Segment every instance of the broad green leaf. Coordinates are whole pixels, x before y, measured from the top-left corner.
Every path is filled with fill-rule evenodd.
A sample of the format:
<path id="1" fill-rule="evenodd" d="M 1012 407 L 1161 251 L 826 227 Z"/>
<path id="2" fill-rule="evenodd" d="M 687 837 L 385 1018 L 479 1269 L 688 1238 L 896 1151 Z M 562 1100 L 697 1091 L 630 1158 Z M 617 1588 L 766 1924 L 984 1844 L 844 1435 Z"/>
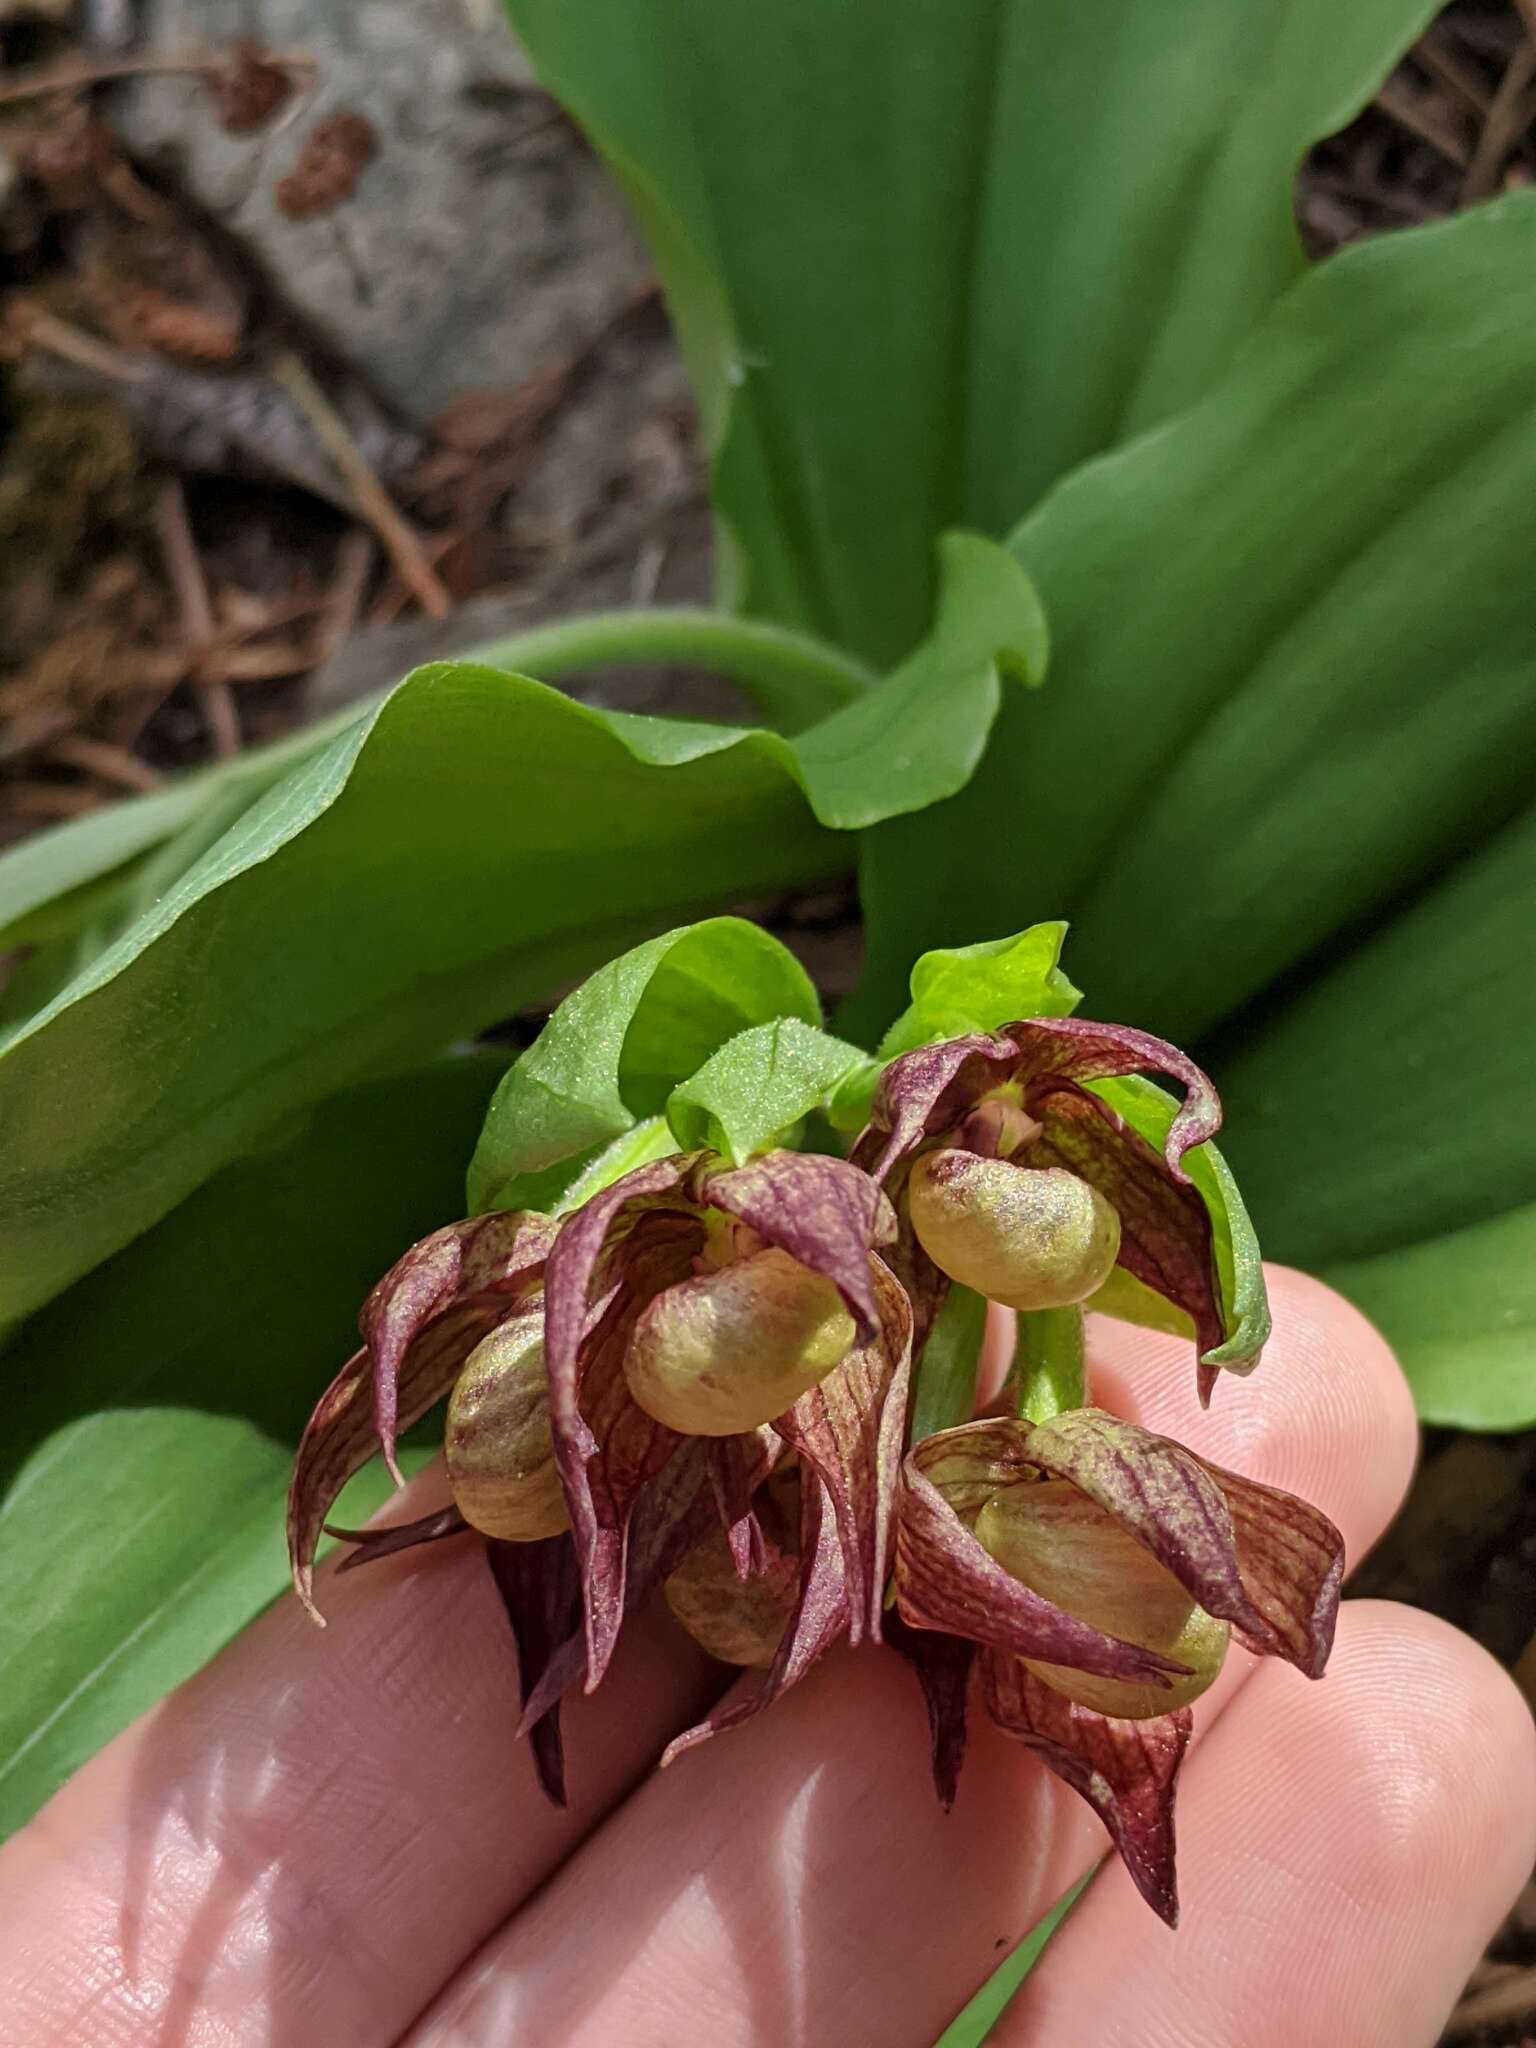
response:
<path id="1" fill-rule="evenodd" d="M 1037 699 L 1008 695 L 979 775 L 956 801 L 874 833 L 865 854 L 873 984 L 867 1004 L 891 1003 L 913 949 L 1018 925 L 1027 915 L 1072 917 L 1074 968 L 1097 1008 L 1187 1043 L 1376 915 L 1512 813 L 1536 789 L 1529 564 L 1536 537 L 1536 358 L 1524 338 L 1536 314 L 1536 196 L 1516 195 L 1437 226 L 1352 247 L 1313 270 L 1283 299 L 1210 395 L 1170 424 L 1073 475 L 1013 538 L 1052 620 L 1052 683 Z"/>
<path id="2" fill-rule="evenodd" d="M 937 611 L 927 638 L 880 684 L 800 738 L 795 751 L 810 800 L 822 821 L 845 828 L 866 827 L 962 791 L 980 760 L 1002 700 L 1002 676 L 1030 688 L 1041 683 L 1048 650 L 1046 624 L 1034 587 L 1006 550 L 973 534 L 950 533 L 939 543 L 940 585 Z"/>
<path id="3" fill-rule="evenodd" d="M 987 1326 L 987 1298 L 956 1282 L 949 1287 L 931 1331 L 914 1366 L 912 1402 L 907 1438 L 913 1445 L 938 1432 L 970 1420 L 974 1412 L 981 1352 Z"/>
<path id="4" fill-rule="evenodd" d="M 738 1164 L 781 1143 L 791 1142 L 800 1122 L 823 1104 L 850 1068 L 864 1060 L 861 1050 L 791 1017 L 761 1024 L 730 1039 L 668 1097 L 667 1120 L 681 1148 L 709 1147 Z"/>
<path id="5" fill-rule="evenodd" d="M 1260 1250 L 1244 1201 L 1227 1163 L 1214 1144 L 1208 1142 L 1191 1147 L 1181 1161 L 1210 1218 L 1226 1338 L 1222 1345 L 1202 1354 L 1202 1363 L 1240 1371 L 1256 1359 L 1270 1333 L 1271 1321 Z M 1104 1100 L 1147 1142 L 1161 1152 L 1178 1108 L 1176 1098 L 1140 1075 L 1085 1083 Z M 1170 1318 L 1167 1304 L 1137 1283 L 1132 1276 L 1117 1274 L 1086 1306 L 1160 1329 L 1179 1326 Z"/>
<path id="6" fill-rule="evenodd" d="M 794 957 L 772 936 L 740 918 L 717 918 L 664 933 L 602 967 L 560 1004 L 534 1041 L 509 1070 L 497 1091 L 475 1150 L 468 1182 L 469 1209 L 551 1207 L 549 1169 L 587 1159 L 642 1119 L 660 1114 L 672 1089 L 743 1028 L 784 1016 L 819 1024 L 820 1006 L 814 988 Z"/>
<path id="7" fill-rule="evenodd" d="M 110 910 L 118 926 L 152 906 L 263 793 L 377 708 L 378 696 L 229 762 L 190 773 L 169 787 L 37 835 L 0 859 L 0 947 L 29 944 L 71 933 Z M 713 670 L 736 681 L 775 727 L 791 734 L 856 700 L 877 678 L 853 659 L 802 634 L 761 622 L 736 620 L 717 612 L 682 607 L 600 613 L 527 629 L 463 658 L 551 682 L 572 672 L 645 661 L 662 661 Z"/>
<path id="8" fill-rule="evenodd" d="M 137 1233 L 283 1117 L 343 1085 L 399 1066 L 500 1016 L 683 911 L 834 873 L 846 856 L 816 824 L 784 759 L 789 744 L 774 735 L 603 716 L 535 683 L 465 663 L 421 669 L 372 714 L 262 800 L 179 883 L 0 1054 L 0 1317 L 30 1310 Z"/>
<path id="9" fill-rule="evenodd" d="M 838 872 L 851 854 L 818 826 L 854 827 L 953 792 L 979 755 L 997 703 L 997 667 L 1039 663 L 1039 614 L 1030 585 L 1000 548 L 957 535 L 944 546 L 945 603 L 926 649 L 797 741 L 767 731 L 599 713 L 525 678 L 464 662 L 427 666 L 263 796 L 0 1052 L 0 1321 L 25 1313 L 143 1228 L 285 1112 L 480 1027 L 679 913 Z M 681 629 L 698 659 L 709 645 L 746 675 L 771 640 L 773 663 L 837 665 L 795 636 L 712 613 L 578 621 L 531 635 L 545 665 L 614 658 Z"/>
<path id="10" fill-rule="evenodd" d="M 1237 342 L 1302 267 L 1291 202 L 1294 171 L 1308 144 L 1350 118 L 1433 10 L 1421 0 L 1209 0 L 850 0 L 509 0 L 511 16 L 547 84 L 591 131 L 629 193 L 664 278 L 715 457 L 715 498 L 739 545 L 745 605 L 888 662 L 914 644 L 932 611 L 932 536 L 953 523 L 1004 529 L 1064 467 L 1181 407 L 1226 365 Z"/>
<path id="11" fill-rule="evenodd" d="M 1418 1245 L 1325 1270 L 1324 1276 L 1388 1333 L 1413 1389 L 1419 1412 L 1427 1422 L 1466 1429 L 1511 1431 L 1536 1426 L 1536 1208 L 1536 1203 Z"/>
<path id="12" fill-rule="evenodd" d="M 1536 812 L 1536 807 L 1292 999 L 1253 1019 L 1218 1050 L 1229 1150 L 1273 1255 L 1314 1268 L 1332 1268 L 1488 1222 L 1536 1201 L 1531 1135 L 1536 1111 Z M 1414 1329 L 1387 1312 L 1382 1321 L 1392 1341 L 1413 1345 Z M 1470 1298 L 1471 1327 L 1482 1315 Z"/>
<path id="13" fill-rule="evenodd" d="M 1039 924 L 1008 938 L 926 953 L 917 960 L 910 977 L 911 1002 L 880 1042 L 880 1058 L 889 1059 L 921 1045 L 974 1032 L 990 1032 L 1024 1018 L 1069 1016 L 1083 998 L 1058 965 L 1067 926 L 1058 921 Z"/>
<path id="14" fill-rule="evenodd" d="M 356 1312 L 369 1286 L 410 1243 L 458 1212 L 462 1161 L 502 1062 L 482 1057 L 450 1061 L 328 1100 L 270 1150 L 228 1167 L 155 1228 L 33 1319 L 11 1349 L 0 1463 L 0 1835 L 17 1826 L 99 1745 L 208 1657 L 287 1583 L 282 1521 L 291 1453 L 308 1411 L 356 1342 Z M 366 1514 L 388 1488 L 381 1472 L 361 1474 L 340 1518 Z"/>

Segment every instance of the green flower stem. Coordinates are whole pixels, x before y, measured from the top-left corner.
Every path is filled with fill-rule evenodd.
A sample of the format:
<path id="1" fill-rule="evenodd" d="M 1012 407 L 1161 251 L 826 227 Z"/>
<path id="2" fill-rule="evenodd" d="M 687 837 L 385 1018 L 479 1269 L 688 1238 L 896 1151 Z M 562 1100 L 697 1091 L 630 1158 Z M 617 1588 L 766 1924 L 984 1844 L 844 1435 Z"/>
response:
<path id="1" fill-rule="evenodd" d="M 642 662 L 669 662 L 718 672 L 737 682 L 776 726 L 793 734 L 863 694 L 877 678 L 853 658 L 811 636 L 762 621 L 744 619 L 713 609 L 676 607 L 609 611 L 532 628 L 459 657 L 513 669 L 546 681 L 587 668 Z"/>
<path id="2" fill-rule="evenodd" d="M 910 1441 L 916 1444 L 939 1431 L 969 1421 L 973 1414 L 981 1346 L 985 1331 L 987 1304 L 982 1296 L 957 1283 L 950 1288 L 917 1364 L 911 1410 Z"/>
<path id="3" fill-rule="evenodd" d="M 1075 1306 L 1018 1313 L 1016 1347 L 1010 1377 L 1016 1396 L 1018 1413 L 1032 1423 L 1042 1423 L 1065 1411 L 1086 1405 L 1083 1310 Z"/>

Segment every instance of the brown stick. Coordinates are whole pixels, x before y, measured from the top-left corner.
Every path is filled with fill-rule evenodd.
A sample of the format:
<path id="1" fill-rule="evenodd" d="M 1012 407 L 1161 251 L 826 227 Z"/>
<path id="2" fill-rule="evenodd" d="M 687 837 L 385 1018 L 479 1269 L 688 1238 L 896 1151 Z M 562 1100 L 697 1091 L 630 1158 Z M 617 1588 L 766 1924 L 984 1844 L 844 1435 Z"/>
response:
<path id="1" fill-rule="evenodd" d="M 360 514 L 373 527 L 400 576 L 432 619 L 445 619 L 452 607 L 448 592 L 427 561 L 419 539 L 368 466 L 349 429 L 303 363 L 287 349 L 276 357 L 272 373 L 309 421 L 324 450 L 351 490 Z"/>
<path id="2" fill-rule="evenodd" d="M 1401 88 L 1395 79 L 1388 79 L 1376 95 L 1376 103 L 1393 119 L 1459 168 L 1465 169 L 1469 162 L 1469 152 L 1459 138 L 1445 129 L 1407 92 Z"/>
<path id="3" fill-rule="evenodd" d="M 172 476 L 162 487 L 155 504 L 155 524 L 168 574 L 182 614 L 183 629 L 193 651 L 192 683 L 214 752 L 222 758 L 230 758 L 242 749 L 238 714 L 226 675 L 213 656 L 217 627 L 206 582 L 189 523 L 184 490 L 178 477 Z"/>
<path id="4" fill-rule="evenodd" d="M 1446 2030 L 1446 2039 L 1456 2039 L 1477 2033 L 1486 2028 L 1536 2016 L 1536 1968 L 1524 1968 L 1465 1997 L 1454 2011 Z"/>
<path id="5" fill-rule="evenodd" d="M 1460 198 L 1464 205 L 1487 196 L 1497 188 L 1501 172 L 1531 117 L 1527 102 L 1528 89 L 1536 75 L 1536 42 L 1527 36 L 1512 55 L 1498 86 L 1462 184 Z"/>
<path id="6" fill-rule="evenodd" d="M 111 58 L 85 63 L 64 63 L 36 69 L 0 88 L 0 106 L 55 92 L 78 91 L 100 84 L 138 76 L 172 75 L 217 76 L 227 71 L 232 60 L 229 52 L 195 51 L 177 55 Z M 318 69 L 317 59 L 306 52 L 262 53 L 266 62 L 280 69 L 312 73 Z"/>
<path id="7" fill-rule="evenodd" d="M 135 792 L 149 792 L 162 786 L 163 778 L 152 766 L 124 748 L 76 734 L 71 734 L 60 739 L 52 749 L 53 758 L 119 787 Z"/>

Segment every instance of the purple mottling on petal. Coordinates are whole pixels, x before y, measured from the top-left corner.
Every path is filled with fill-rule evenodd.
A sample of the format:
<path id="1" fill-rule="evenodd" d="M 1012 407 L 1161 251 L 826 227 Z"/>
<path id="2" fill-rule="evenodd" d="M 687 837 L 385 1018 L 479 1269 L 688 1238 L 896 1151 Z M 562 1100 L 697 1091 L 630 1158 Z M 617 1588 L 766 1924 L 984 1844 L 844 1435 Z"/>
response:
<path id="1" fill-rule="evenodd" d="M 621 1363 L 633 1321 L 653 1292 L 632 1270 L 636 1245 L 625 1241 L 626 1227 L 672 1199 L 685 1211 L 692 1208 L 680 1191 L 695 1161 L 692 1155 L 658 1161 L 627 1174 L 564 1221 L 550 1251 L 545 1270 L 545 1361 L 549 1384 L 552 1441 L 568 1509 L 584 1595 L 587 1689 L 595 1688 L 607 1666 L 625 1610 L 626 1545 L 629 1520 L 640 1488 L 663 1467 L 681 1440 L 645 1415 L 629 1397 Z M 591 1298 L 600 1282 L 608 1288 L 608 1305 L 593 1328 Z M 675 1248 L 681 1263 L 668 1277 L 681 1279 L 689 1268 L 685 1239 Z"/>
<path id="2" fill-rule="evenodd" d="M 322 1525 L 341 1489 L 376 1453 L 377 1439 L 372 1398 L 372 1364 L 366 1349 L 354 1354 L 322 1396 L 303 1432 L 295 1459 L 288 1500 L 287 1539 L 294 1587 L 316 1622 L 322 1620 L 313 1602 L 313 1560 Z M 516 1301 L 501 1300 L 489 1308 L 473 1303 L 457 1305 L 438 1315 L 408 1347 L 397 1376 L 399 1426 L 408 1428 L 450 1390 L 468 1353 L 496 1322 L 518 1312 Z"/>
<path id="3" fill-rule="evenodd" d="M 1179 1173 L 1177 1179 L 1163 1157 L 1098 1098 L 1072 1084 L 1054 1083 L 1031 1102 L 1043 1132 L 1030 1154 L 1031 1165 L 1065 1167 L 1096 1187 L 1114 1205 L 1121 1222 L 1121 1243 L 1117 1263 L 1140 1282 L 1190 1315 L 1200 1351 L 1218 1348 L 1226 1339 L 1211 1223 L 1204 1201 Z"/>
<path id="4" fill-rule="evenodd" d="M 879 1327 L 879 1315 L 869 1275 L 870 1252 L 895 1236 L 895 1217 L 876 1182 L 848 1161 L 820 1155 L 775 1151 L 740 1167 L 709 1175 L 699 1183 L 700 1199 L 745 1223 L 767 1242 L 833 1282 L 866 1337 Z"/>
<path id="5" fill-rule="evenodd" d="M 1231 1518 L 1237 1557 L 1252 1618 L 1238 1626 L 1248 1647 L 1260 1653 L 1281 1656 L 1310 1677 L 1321 1677 L 1332 1647 L 1345 1562 L 1343 1537 L 1322 1511 L 1292 1495 L 1201 1461 L 1224 1497 Z"/>

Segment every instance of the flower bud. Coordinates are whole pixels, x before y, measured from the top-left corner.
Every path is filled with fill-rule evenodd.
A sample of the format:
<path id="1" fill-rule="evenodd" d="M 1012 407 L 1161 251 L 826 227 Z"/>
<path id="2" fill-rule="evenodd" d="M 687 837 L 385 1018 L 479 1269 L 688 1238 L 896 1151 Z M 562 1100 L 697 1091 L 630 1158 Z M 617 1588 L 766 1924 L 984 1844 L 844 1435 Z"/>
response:
<path id="1" fill-rule="evenodd" d="M 1106 1715 L 1140 1720 L 1169 1712 L 1197 1698 L 1213 1682 L 1227 1651 L 1229 1628 L 1196 1604 L 1175 1577 L 1110 1515 L 1068 1481 L 1052 1480 L 1009 1486 L 991 1495 L 974 1524 L 977 1540 L 1010 1575 L 1067 1612 L 1116 1637 L 1190 1667 L 1189 1678 L 1173 1677 L 1168 1687 L 1136 1684 L 1034 1660 L 1020 1660 L 1045 1684 L 1079 1704 Z"/>
<path id="2" fill-rule="evenodd" d="M 1025 1311 L 1067 1306 L 1085 1300 L 1107 1280 L 1119 1250 L 1120 1224 L 1115 1208 L 1090 1184 L 1064 1169 L 1034 1169 L 956 1149 L 941 1149 L 919 1157 L 908 1180 L 909 1215 L 917 1237 L 930 1258 L 950 1278 L 1003 1305 Z"/>
<path id="3" fill-rule="evenodd" d="M 470 1354 L 450 1397 L 445 1433 L 446 1464 L 455 1501 L 468 1523 L 490 1537 L 526 1543 L 559 1534 L 570 1525 L 552 1446 L 541 1315 L 516 1317 L 485 1337 Z"/>
<path id="4" fill-rule="evenodd" d="M 624 1358 L 624 1372 L 634 1401 L 656 1420 L 683 1434 L 729 1436 L 771 1421 L 822 1380 L 847 1354 L 855 1341 L 855 1325 L 834 1285 L 775 1247 L 676 1284 L 653 1297 L 637 1320 Z"/>

